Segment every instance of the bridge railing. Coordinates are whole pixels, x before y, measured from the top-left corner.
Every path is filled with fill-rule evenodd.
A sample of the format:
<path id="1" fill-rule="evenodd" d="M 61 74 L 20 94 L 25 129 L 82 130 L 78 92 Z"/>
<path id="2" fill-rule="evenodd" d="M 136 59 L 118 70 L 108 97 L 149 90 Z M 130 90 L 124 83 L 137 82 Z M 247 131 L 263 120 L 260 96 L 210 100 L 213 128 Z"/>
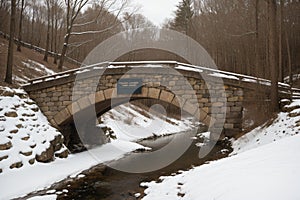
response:
<path id="1" fill-rule="evenodd" d="M 143 65 L 165 65 L 170 66 L 176 69 L 199 72 L 204 75 L 237 81 L 239 84 L 245 83 L 256 83 L 265 86 L 271 86 L 271 81 L 266 79 L 254 77 L 252 76 L 239 74 L 210 68 L 183 63 L 178 62 L 174 61 L 134 61 L 132 62 L 107 62 L 99 63 L 83 67 L 62 72 L 52 75 L 45 76 L 29 80 L 24 86 L 30 85 L 57 79 L 72 76 L 76 76 L 77 74 L 86 72 L 91 70 L 100 69 L 112 68 L 123 67 L 130 67 L 128 68 L 137 67 Z M 279 92 L 282 94 L 290 95 L 293 93 L 299 93 L 300 97 L 300 90 L 298 91 L 294 87 L 293 89 L 287 84 L 283 83 L 279 83 Z"/>

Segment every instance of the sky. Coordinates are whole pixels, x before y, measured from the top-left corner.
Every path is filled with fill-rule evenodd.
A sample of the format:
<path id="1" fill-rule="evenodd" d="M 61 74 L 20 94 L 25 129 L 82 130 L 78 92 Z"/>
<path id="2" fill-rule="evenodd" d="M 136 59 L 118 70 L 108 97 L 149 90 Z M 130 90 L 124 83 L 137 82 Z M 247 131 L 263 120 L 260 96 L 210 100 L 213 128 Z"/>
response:
<path id="1" fill-rule="evenodd" d="M 160 25 L 164 23 L 167 18 L 173 18 L 175 14 L 173 14 L 176 9 L 176 4 L 177 6 L 180 1 L 181 0 L 133 0 L 133 3 L 137 4 L 141 6 L 138 12 L 138 13 L 142 14 L 146 17 L 156 25 Z"/>

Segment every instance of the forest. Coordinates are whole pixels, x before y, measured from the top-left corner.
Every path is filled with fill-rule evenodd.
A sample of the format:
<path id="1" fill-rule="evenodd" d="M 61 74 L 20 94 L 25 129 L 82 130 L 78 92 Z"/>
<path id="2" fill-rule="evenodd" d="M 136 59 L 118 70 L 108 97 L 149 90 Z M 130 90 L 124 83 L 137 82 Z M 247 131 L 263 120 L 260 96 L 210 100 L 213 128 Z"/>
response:
<path id="1" fill-rule="evenodd" d="M 277 82 L 286 80 L 292 83 L 292 74 L 300 74 L 300 0 L 181 0 L 173 17 L 167 20 L 161 27 L 178 31 L 189 36 L 201 44 L 210 54 L 220 69 L 272 80 L 273 85 L 277 88 Z M 44 61 L 48 61 L 48 56 L 54 56 L 59 70 L 63 71 L 63 64 L 66 57 L 81 63 L 88 54 L 95 46 L 116 33 L 133 29 L 155 27 L 152 22 L 142 15 L 137 13 L 138 8 L 134 8 L 129 0 L 41 0 L 1 0 L 0 5 L 0 21 L 9 23 L 0 23 L 0 31 L 4 34 L 12 35 L 21 52 L 21 42 L 45 49 Z M 140 56 L 137 52 L 135 56 L 126 57 L 127 61 L 144 59 L 153 60 L 157 59 L 155 49 Z M 174 56 L 163 54 L 165 60 L 174 60 Z M 8 62 L 8 70 L 12 62 L 13 56 Z M 7 83 L 12 75 L 8 73 Z"/>

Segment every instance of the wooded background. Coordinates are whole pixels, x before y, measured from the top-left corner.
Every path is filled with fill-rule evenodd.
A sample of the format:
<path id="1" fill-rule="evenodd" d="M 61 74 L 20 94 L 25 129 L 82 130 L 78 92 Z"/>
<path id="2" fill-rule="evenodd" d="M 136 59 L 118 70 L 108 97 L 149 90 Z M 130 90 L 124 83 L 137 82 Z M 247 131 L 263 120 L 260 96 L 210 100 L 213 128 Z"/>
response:
<path id="1" fill-rule="evenodd" d="M 282 80 L 292 72 L 300 73 L 300 0 L 294 0 L 182 0 L 177 7 L 175 18 L 167 21 L 163 26 L 186 34 L 200 43 L 211 55 L 220 69 L 271 79 L 272 66 L 269 55 L 273 44 L 276 52 L 275 58 L 278 75 L 278 79 Z M 62 68 L 65 55 L 81 62 L 94 47 L 112 35 L 127 30 L 131 30 L 136 28 L 155 27 L 150 21 L 140 14 L 136 14 L 134 9 L 129 9 L 129 0 L 10 0 L 0 0 L 0 31 L 10 34 L 10 19 L 13 1 L 16 5 L 15 20 L 15 29 L 14 36 L 20 40 L 56 53 L 56 58 L 54 62 L 58 63 L 58 68 Z M 157 60 L 159 56 L 164 55 L 164 60 L 170 60 L 179 59 L 165 52 L 165 56 L 162 52 L 157 53 L 153 50 L 147 51 L 143 50 L 139 57 L 138 51 L 132 56 L 124 56 L 128 60 Z M 269 6 L 275 3 L 275 37 L 270 41 L 270 30 L 272 33 L 272 7 Z M 47 61 L 48 54 L 46 52 L 43 60 Z"/>

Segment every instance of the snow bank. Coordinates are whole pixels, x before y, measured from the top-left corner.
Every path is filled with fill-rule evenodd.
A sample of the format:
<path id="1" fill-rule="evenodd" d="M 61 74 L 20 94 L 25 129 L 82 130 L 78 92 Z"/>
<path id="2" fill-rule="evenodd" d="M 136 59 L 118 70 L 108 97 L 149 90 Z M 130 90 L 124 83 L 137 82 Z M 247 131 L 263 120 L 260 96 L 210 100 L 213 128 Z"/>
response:
<path id="1" fill-rule="evenodd" d="M 300 153 L 299 149 L 300 143 L 299 127 L 300 119 L 299 115 L 289 115 L 297 110 L 297 106 L 300 105 L 300 101 L 296 101 L 286 107 L 295 109 L 289 113 L 280 113 L 270 126 L 262 126 L 255 129 L 246 135 L 233 142 L 234 151 L 231 157 L 200 166 L 175 176 L 161 177 L 162 182 L 158 183 L 154 182 L 142 183 L 141 186 L 148 187 L 145 191 L 146 196 L 142 200 L 153 200 L 157 199 L 162 200 L 174 200 L 178 199 L 195 200 L 205 200 L 209 199 L 228 200 L 254 200 L 264 200 L 268 199 L 277 200 L 287 199 L 292 200 L 296 200 L 300 199 L 299 187 L 300 185 L 300 173 L 299 169 L 300 165 Z"/>
<path id="2" fill-rule="evenodd" d="M 6 200 L 24 195 L 36 190 L 39 190 L 48 187 L 52 184 L 56 182 L 60 181 L 70 176 L 74 177 L 78 175 L 83 171 L 101 163 L 122 158 L 126 153 L 139 149 L 143 148 L 143 146 L 131 142 L 117 141 L 113 141 L 113 142 L 94 149 L 88 152 L 83 152 L 75 155 L 71 155 L 66 159 L 57 159 L 51 163 L 39 163 L 29 168 L 23 168 L 0 175 L 0 182 L 6 184 L 1 184 L 0 191 L 0 199 Z M 101 160 L 96 158 L 101 157 Z"/>
<path id="3" fill-rule="evenodd" d="M 284 112 L 279 113 L 277 117 L 272 124 L 268 126 L 266 125 L 260 126 L 243 136 L 237 140 L 232 142 L 234 150 L 232 154 L 243 152 L 248 150 L 277 141 L 281 139 L 299 134 L 300 130 L 299 125 L 300 127 L 299 121 L 300 123 L 300 116 L 296 116 L 298 111 L 300 114 L 300 109 L 293 109 L 290 113 Z M 295 106 L 300 106 L 300 100 L 292 102 L 290 105 L 284 106 L 287 108 L 298 108 Z M 294 118 L 290 115 L 294 113 Z"/>
<path id="4" fill-rule="evenodd" d="M 192 169 L 192 170 L 173 177 L 162 177 L 163 181 L 159 183 L 152 182 L 148 183 L 143 183 L 142 186 L 149 186 L 144 192 L 148 195 L 142 200 L 174 200 L 178 199 L 195 200 L 205 200 L 209 199 L 228 200 L 254 200 L 264 200 L 268 199 L 277 200 L 287 199 L 292 200 L 300 200 L 299 188 L 300 184 L 299 180 L 300 176 L 299 166 L 300 168 L 300 153 L 299 149 L 300 143 L 300 136 L 296 135 L 261 147 L 234 156 Z"/>

